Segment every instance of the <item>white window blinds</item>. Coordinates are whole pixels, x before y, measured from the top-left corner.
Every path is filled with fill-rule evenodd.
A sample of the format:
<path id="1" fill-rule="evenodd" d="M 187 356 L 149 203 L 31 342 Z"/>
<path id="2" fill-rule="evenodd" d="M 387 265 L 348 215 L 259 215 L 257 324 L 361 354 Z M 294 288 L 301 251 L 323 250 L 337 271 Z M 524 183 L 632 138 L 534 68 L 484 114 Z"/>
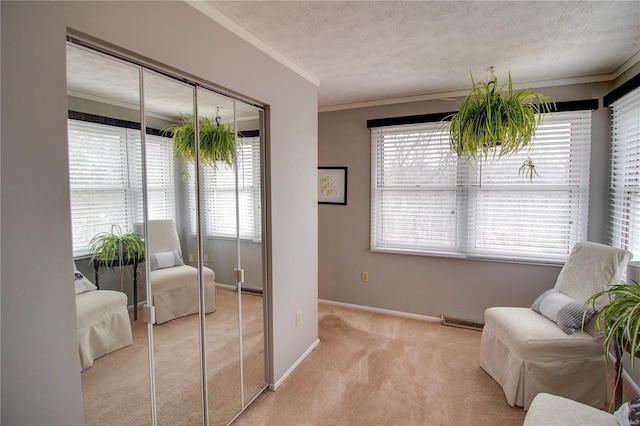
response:
<path id="1" fill-rule="evenodd" d="M 479 163 L 470 188 L 469 205 L 469 231 L 468 254 L 511 259 L 540 260 L 564 260 L 576 242 L 586 239 L 588 215 L 591 111 L 548 113 L 536 132 L 531 148 L 511 156 Z M 523 175 L 518 176 L 519 167 L 529 158 L 534 161 L 537 176 L 530 179 Z"/>
<path id="2" fill-rule="evenodd" d="M 146 141 L 147 177 L 147 197 L 148 217 L 151 220 L 162 219 L 175 219 L 176 198 L 175 181 L 175 155 L 174 144 L 170 138 L 147 134 L 145 139 Z"/>
<path id="3" fill-rule="evenodd" d="M 449 147 L 448 133 L 438 122 L 424 124 L 378 128 L 372 130 L 372 169 L 371 244 L 374 249 L 381 249 L 405 251 L 458 252 L 458 212 L 461 187 L 457 160 Z"/>
<path id="4" fill-rule="evenodd" d="M 240 219 L 240 238 L 252 240 L 261 240 L 261 233 L 260 210 L 261 206 L 260 169 L 260 137 L 239 137 L 237 162 L 238 168 L 238 216 L 236 216 L 236 177 L 233 168 L 220 163 L 215 167 L 205 165 L 201 166 L 202 180 L 202 200 L 204 233 L 208 236 L 236 238 L 236 217 Z M 187 191 L 191 233 L 195 233 L 196 227 L 195 218 L 195 167 L 190 163 L 186 169 L 189 176 Z"/>
<path id="5" fill-rule="evenodd" d="M 549 113 L 539 128 L 530 149 L 508 157 L 484 160 L 471 164 L 451 152 L 447 129 L 440 123 L 372 128 L 372 201 L 371 244 L 372 250 L 534 261 L 559 261 L 564 260 L 575 243 L 586 238 L 587 225 L 590 149 L 590 111 Z M 534 161 L 538 175 L 531 181 L 524 175 L 518 175 L 519 169 L 528 156 Z"/>
<path id="6" fill-rule="evenodd" d="M 89 254 L 88 244 L 92 237 L 98 233 L 109 231 L 113 224 L 120 226 L 124 230 L 132 230 L 133 224 L 143 221 L 143 203 L 141 141 L 139 130 L 69 119 L 68 126 L 69 161 L 73 248 L 74 256 L 78 257 Z M 175 197 L 173 149 L 170 139 L 147 135 L 147 169 L 148 173 L 149 211 L 150 218 L 175 218 Z"/>
<path id="7" fill-rule="evenodd" d="M 640 87 L 631 92 L 612 103 L 612 130 L 611 157 L 609 231 L 609 243 L 614 246 L 631 251 L 636 257 L 640 255 Z"/>

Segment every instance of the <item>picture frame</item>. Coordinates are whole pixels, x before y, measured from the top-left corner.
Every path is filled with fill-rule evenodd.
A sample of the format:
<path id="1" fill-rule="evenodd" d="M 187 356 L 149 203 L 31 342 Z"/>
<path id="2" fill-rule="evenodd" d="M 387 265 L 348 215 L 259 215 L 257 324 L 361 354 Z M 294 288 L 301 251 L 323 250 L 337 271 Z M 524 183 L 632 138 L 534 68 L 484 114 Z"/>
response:
<path id="1" fill-rule="evenodd" d="M 318 167 L 318 204 L 328 204 L 347 205 L 347 167 Z"/>

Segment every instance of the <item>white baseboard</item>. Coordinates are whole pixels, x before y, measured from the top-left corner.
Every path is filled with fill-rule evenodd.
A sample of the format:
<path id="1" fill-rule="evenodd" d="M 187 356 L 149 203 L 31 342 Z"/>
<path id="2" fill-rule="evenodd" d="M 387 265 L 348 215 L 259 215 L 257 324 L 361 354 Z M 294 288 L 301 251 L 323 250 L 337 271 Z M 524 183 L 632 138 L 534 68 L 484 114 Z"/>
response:
<path id="1" fill-rule="evenodd" d="M 276 391 L 278 388 L 288 377 L 302 362 L 313 350 L 320 343 L 320 339 L 316 339 L 312 344 L 298 359 L 282 376 L 282 377 L 272 385 L 269 385 L 269 389 L 272 391 Z"/>
<path id="2" fill-rule="evenodd" d="M 636 393 L 640 395 L 640 388 L 635 382 L 632 378 L 627 372 L 627 371 L 623 369 L 622 376 L 625 381 L 633 388 Z M 625 402 L 627 401 L 622 401 Z"/>
<path id="3" fill-rule="evenodd" d="M 217 287 L 233 290 L 237 290 L 237 285 L 234 285 L 224 284 L 216 282 L 215 285 Z"/>
<path id="4" fill-rule="evenodd" d="M 141 308 L 146 302 L 146 300 L 137 303 L 138 308 Z M 130 313 L 133 313 L 133 305 L 127 305 L 127 308 Z"/>
<path id="5" fill-rule="evenodd" d="M 384 314 L 407 318 L 420 320 L 424 321 L 435 322 L 442 322 L 442 318 L 417 314 L 408 313 L 404 312 L 371 307 L 340 302 L 331 301 L 327 300 L 319 299 L 318 302 L 324 304 L 360 310 Z"/>

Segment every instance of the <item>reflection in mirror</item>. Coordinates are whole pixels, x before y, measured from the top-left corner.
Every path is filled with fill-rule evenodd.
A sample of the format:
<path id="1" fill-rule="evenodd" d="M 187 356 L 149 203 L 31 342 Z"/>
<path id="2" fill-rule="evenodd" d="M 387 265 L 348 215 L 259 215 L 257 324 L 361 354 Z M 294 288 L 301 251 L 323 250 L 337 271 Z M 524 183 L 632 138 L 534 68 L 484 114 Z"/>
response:
<path id="1" fill-rule="evenodd" d="M 234 243 L 236 232 L 236 198 L 234 168 L 235 160 L 235 133 L 234 102 L 230 99 L 198 87 L 197 95 L 201 142 L 201 190 L 203 241 L 203 261 L 216 272 L 217 296 L 217 308 L 215 313 L 206 316 L 207 377 L 209 392 L 208 398 L 210 425 L 223 425 L 228 423 L 242 410 L 241 387 L 239 318 L 239 301 L 233 278 L 237 262 L 237 255 Z"/>
<path id="2" fill-rule="evenodd" d="M 262 225 L 261 159 L 262 155 L 262 115 L 260 109 L 236 101 L 236 115 L 238 131 L 238 150 L 237 163 L 238 179 L 240 230 L 237 242 L 239 248 L 241 267 L 244 272 L 244 281 L 241 285 L 242 291 L 242 302 L 241 306 L 242 318 L 243 387 L 243 402 L 245 407 L 266 387 L 265 366 L 264 306 L 263 287 L 264 280 L 263 265 Z"/>
<path id="3" fill-rule="evenodd" d="M 192 223 L 191 210 L 195 211 L 194 202 L 187 195 L 196 191 L 193 174 L 189 169 L 193 164 L 195 158 L 192 150 L 190 155 L 179 158 L 182 153 L 174 142 L 184 129 L 176 128 L 176 123 L 184 127 L 192 127 L 194 87 L 146 70 L 143 75 L 145 123 L 147 128 L 145 148 L 147 176 L 147 206 L 148 212 L 147 233 L 147 268 L 151 298 L 155 311 L 156 323 L 153 328 L 157 416 L 159 424 L 202 424 L 200 351 L 199 294 L 197 260 L 188 243 L 195 233 Z M 215 296 L 214 278 L 212 270 L 203 270 L 208 291 Z M 207 311 L 215 310 L 215 298 L 207 307 Z M 192 139 L 193 131 L 188 136 Z"/>
<path id="4" fill-rule="evenodd" d="M 141 250 L 118 253 L 113 244 L 120 236 L 131 246 L 141 242 L 138 236 L 132 234 L 133 226 L 143 218 L 142 168 L 140 112 L 139 68 L 92 51 L 68 43 L 67 50 L 69 174 L 75 275 L 77 323 L 85 424 L 149 424 L 151 419 L 147 334 L 146 325 L 136 315 L 136 303 L 145 299 L 144 291 L 138 294 L 136 280 L 144 254 Z"/>
<path id="5" fill-rule="evenodd" d="M 265 387 L 265 321 L 263 293 L 264 274 L 262 227 L 262 110 L 198 86 L 168 77 L 69 42 L 67 50 L 69 165 L 76 293 L 85 424 L 229 424 Z M 107 246 L 121 236 L 129 246 L 139 248 L 119 255 Z M 194 117 L 196 112 L 201 129 L 200 162 L 196 165 Z M 143 322 L 143 304 L 155 307 L 155 324 L 151 326 Z M 207 407 L 203 407 L 203 389 L 207 388 Z"/>

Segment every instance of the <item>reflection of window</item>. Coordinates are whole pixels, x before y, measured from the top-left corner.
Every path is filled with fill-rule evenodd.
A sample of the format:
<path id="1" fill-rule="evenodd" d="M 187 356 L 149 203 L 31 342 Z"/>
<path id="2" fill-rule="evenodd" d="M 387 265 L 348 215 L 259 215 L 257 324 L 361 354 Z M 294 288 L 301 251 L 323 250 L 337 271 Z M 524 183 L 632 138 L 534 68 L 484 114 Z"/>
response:
<path id="1" fill-rule="evenodd" d="M 636 256 L 640 255 L 640 87 L 617 100 L 612 105 L 612 135 L 609 220 L 609 242 L 612 246 L 623 248 L 631 252 Z"/>
<path id="2" fill-rule="evenodd" d="M 496 160 L 491 158 L 472 164 L 455 156 L 450 149 L 447 129 L 436 123 L 372 128 L 372 196 L 371 247 L 373 251 L 380 251 L 542 261 L 564 260 L 576 242 L 586 238 L 587 225 L 590 148 L 590 111 L 554 113 L 547 116 L 537 131 L 531 148 L 514 155 Z M 535 162 L 538 175 L 531 180 L 518 174 L 519 168 L 528 156 Z"/>
<path id="3" fill-rule="evenodd" d="M 215 167 L 203 165 L 201 169 L 202 173 L 202 201 L 204 233 L 208 236 L 225 237 L 236 237 L 236 181 L 235 174 L 232 168 L 220 163 Z M 238 142 L 238 190 L 239 210 L 238 215 L 240 222 L 239 226 L 240 238 L 252 240 L 261 240 L 261 217 L 260 210 L 261 206 L 260 183 L 260 150 L 259 137 L 239 137 Z M 194 166 L 190 163 L 187 168 L 189 177 L 188 188 L 189 211 L 191 233 L 195 233 L 196 228 L 195 219 L 195 189 Z"/>
<path id="4" fill-rule="evenodd" d="M 99 232 L 109 231 L 112 224 L 118 225 L 125 231 L 131 230 L 134 223 L 143 221 L 142 171 L 140 130 L 69 119 L 68 126 L 70 188 L 74 256 L 88 255 L 88 244 L 92 237 Z M 147 148 L 147 171 L 149 211 L 149 219 L 175 218 L 174 160 L 173 145 L 170 139 L 146 134 Z"/>

